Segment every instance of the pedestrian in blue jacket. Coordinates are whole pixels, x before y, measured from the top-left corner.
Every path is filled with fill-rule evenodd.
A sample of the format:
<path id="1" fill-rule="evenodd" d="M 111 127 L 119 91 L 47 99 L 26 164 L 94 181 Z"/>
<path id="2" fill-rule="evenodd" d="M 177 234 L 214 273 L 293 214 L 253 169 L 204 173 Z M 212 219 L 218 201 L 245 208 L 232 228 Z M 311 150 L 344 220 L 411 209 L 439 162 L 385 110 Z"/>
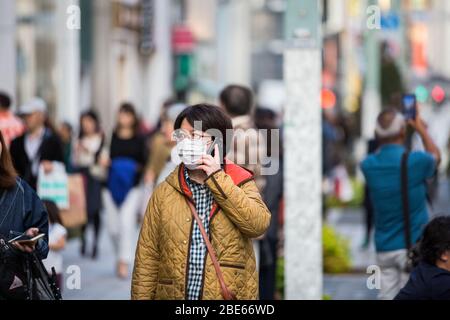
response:
<path id="1" fill-rule="evenodd" d="M 48 252 L 48 220 L 47 213 L 41 201 L 31 187 L 25 182 L 17 177 L 1 131 L 0 132 L 0 239 L 1 243 L 0 258 L 0 300 L 6 296 L 14 295 L 14 291 L 18 291 L 23 290 L 24 281 L 21 277 L 23 270 L 20 253 L 30 253 L 35 252 L 40 259 L 46 259 Z M 44 232 L 44 237 L 36 242 L 27 245 L 14 242 L 10 244 L 11 250 L 5 250 L 9 241 L 17 235 L 24 233 L 29 237 L 33 237 Z"/>

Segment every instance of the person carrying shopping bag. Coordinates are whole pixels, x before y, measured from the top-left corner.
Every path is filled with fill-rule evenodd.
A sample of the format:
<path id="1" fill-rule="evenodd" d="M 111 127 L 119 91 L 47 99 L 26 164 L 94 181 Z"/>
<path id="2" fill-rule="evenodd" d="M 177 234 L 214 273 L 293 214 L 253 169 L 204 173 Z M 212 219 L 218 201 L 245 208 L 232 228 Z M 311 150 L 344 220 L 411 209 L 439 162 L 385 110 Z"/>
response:
<path id="1" fill-rule="evenodd" d="M 155 190 L 149 202 L 137 245 L 131 292 L 132 299 L 141 300 L 153 299 L 157 300 L 180 299 L 192 300 L 245 299 L 258 299 L 258 276 L 252 240 L 264 234 L 270 224 L 270 213 L 263 201 L 254 180 L 251 172 L 229 161 L 225 156 L 229 147 L 225 138 L 232 130 L 231 119 L 217 106 L 202 104 L 189 107 L 182 112 L 176 120 L 174 137 L 177 142 L 177 150 L 182 162 Z"/>

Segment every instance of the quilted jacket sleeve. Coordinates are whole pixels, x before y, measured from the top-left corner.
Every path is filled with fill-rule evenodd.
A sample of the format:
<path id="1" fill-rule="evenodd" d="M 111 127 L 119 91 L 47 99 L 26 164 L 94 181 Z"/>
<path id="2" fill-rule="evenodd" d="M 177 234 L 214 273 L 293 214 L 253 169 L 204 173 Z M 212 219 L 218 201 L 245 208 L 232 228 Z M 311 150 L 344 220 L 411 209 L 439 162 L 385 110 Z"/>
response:
<path id="1" fill-rule="evenodd" d="M 135 262 L 132 279 L 131 294 L 131 300 L 150 300 L 154 299 L 156 290 L 158 270 L 160 255 L 158 248 L 158 241 L 159 211 L 156 198 L 157 193 L 156 191 L 150 200 L 141 229 L 136 251 Z"/>
<path id="2" fill-rule="evenodd" d="M 216 201 L 231 221 L 238 227 L 242 234 L 250 238 L 256 238 L 264 234 L 270 223 L 270 213 L 263 201 L 256 185 L 253 180 L 247 182 L 240 187 L 235 185 L 231 177 L 221 170 L 211 175 L 206 181 L 206 183 L 213 194 Z"/>

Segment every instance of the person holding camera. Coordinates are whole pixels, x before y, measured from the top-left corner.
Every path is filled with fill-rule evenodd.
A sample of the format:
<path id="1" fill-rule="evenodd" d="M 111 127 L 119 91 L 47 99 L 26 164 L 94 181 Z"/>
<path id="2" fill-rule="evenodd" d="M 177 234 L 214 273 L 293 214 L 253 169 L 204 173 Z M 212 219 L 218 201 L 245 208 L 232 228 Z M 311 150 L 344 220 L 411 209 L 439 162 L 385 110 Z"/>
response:
<path id="1" fill-rule="evenodd" d="M 434 176 L 437 166 L 441 160 L 440 152 L 428 133 L 424 122 L 418 113 L 413 119 L 407 120 L 403 114 L 395 110 L 384 110 L 378 117 L 376 125 L 376 137 L 380 147 L 375 153 L 368 156 L 360 165 L 365 177 L 373 204 L 375 221 L 375 242 L 377 254 L 377 263 L 382 272 L 379 299 L 390 300 L 394 298 L 407 281 L 408 275 L 406 271 L 408 262 L 408 241 L 413 246 L 421 236 L 423 229 L 427 223 L 429 218 L 426 195 L 426 181 Z M 406 130 L 408 124 L 421 136 L 426 152 L 417 151 L 409 153 L 404 146 L 406 141 Z M 404 218 L 405 214 L 403 207 L 407 205 L 408 209 L 408 224 Z M 406 205 L 404 195 L 408 195 Z M 407 183 L 402 182 L 404 176 Z M 404 226 L 409 224 L 409 228 Z"/>
<path id="2" fill-rule="evenodd" d="M 24 270 L 22 261 L 23 254 L 36 253 L 39 259 L 46 259 L 49 250 L 48 243 L 48 220 L 47 213 L 42 203 L 36 194 L 28 184 L 17 176 L 13 166 L 12 161 L 2 134 L 0 130 L 0 244 L 0 299 L 25 299 L 25 281 Z M 35 241 L 25 240 L 34 238 L 43 234 L 43 238 Z M 18 241 L 10 241 L 16 239 Z"/>

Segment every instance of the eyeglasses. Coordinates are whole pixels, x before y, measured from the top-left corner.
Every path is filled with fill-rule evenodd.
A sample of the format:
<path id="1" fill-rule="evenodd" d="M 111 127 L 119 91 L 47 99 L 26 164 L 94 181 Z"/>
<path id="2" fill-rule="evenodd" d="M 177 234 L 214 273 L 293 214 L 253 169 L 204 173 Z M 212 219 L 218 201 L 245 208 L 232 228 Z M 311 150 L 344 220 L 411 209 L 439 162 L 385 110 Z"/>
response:
<path id="1" fill-rule="evenodd" d="M 200 131 L 195 131 L 191 133 L 185 130 L 179 129 L 178 129 L 173 132 L 172 136 L 172 140 L 178 142 L 182 141 L 185 139 L 202 140 L 202 141 L 207 143 L 211 141 L 211 136 L 207 135 L 204 133 Z"/>

